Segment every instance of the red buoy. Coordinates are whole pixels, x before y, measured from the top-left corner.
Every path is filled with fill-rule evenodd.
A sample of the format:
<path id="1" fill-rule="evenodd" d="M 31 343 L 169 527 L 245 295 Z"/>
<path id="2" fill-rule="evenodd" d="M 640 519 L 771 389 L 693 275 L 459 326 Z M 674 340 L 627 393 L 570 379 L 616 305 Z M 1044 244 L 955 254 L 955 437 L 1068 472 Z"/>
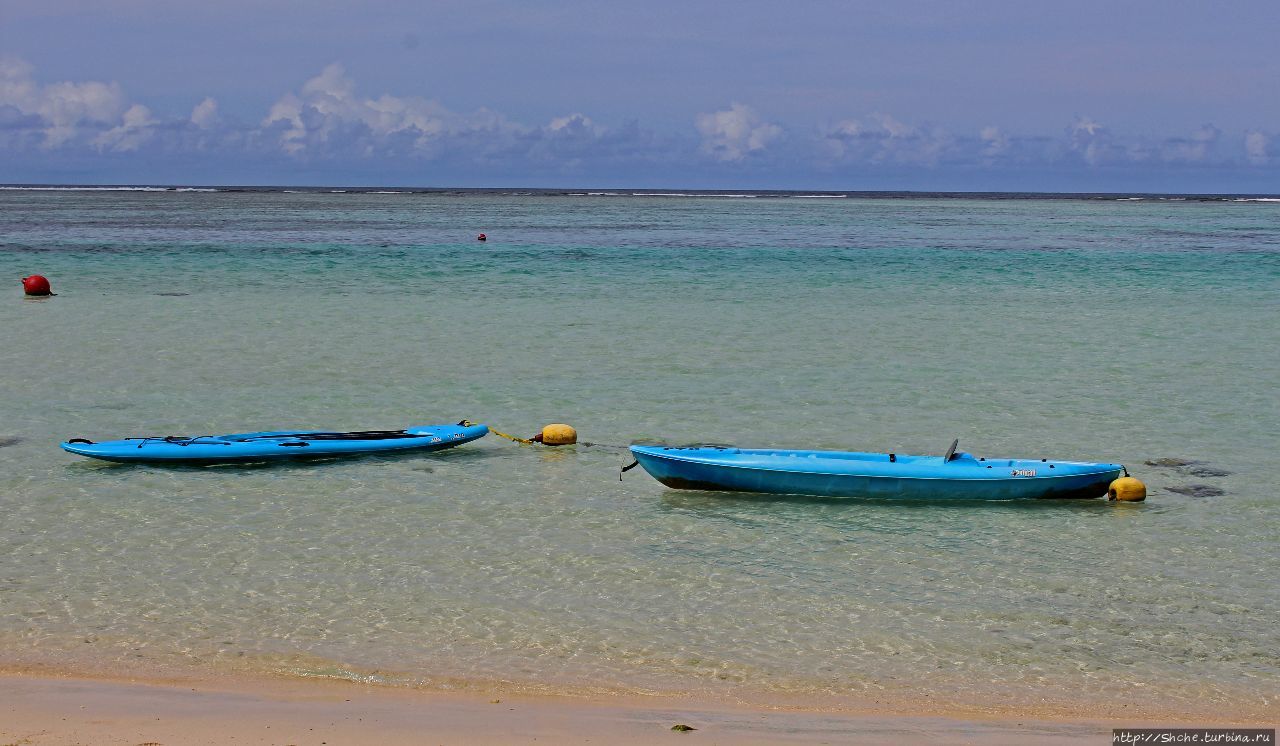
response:
<path id="1" fill-rule="evenodd" d="M 32 275 L 22 279 L 22 282 L 25 294 L 29 296 L 47 296 L 52 295 L 49 281 L 46 277 L 39 275 Z"/>
<path id="2" fill-rule="evenodd" d="M 487 241 L 487 237 L 485 233 L 481 233 L 477 235 L 476 240 L 481 241 Z"/>

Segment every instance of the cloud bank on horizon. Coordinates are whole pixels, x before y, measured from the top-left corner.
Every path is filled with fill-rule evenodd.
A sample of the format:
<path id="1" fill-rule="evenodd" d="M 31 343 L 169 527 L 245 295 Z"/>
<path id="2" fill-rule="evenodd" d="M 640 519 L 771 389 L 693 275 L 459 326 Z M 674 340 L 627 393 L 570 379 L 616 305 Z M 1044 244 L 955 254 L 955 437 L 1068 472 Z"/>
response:
<path id="1" fill-rule="evenodd" d="M 132 80 L 91 74 L 64 79 L 48 76 L 22 55 L 0 56 L 0 183 L 136 183 L 345 184 L 440 186 L 634 186 L 849 189 L 1151 191 L 1274 191 L 1280 187 L 1280 126 L 1267 107 L 1234 109 L 1224 123 L 1205 102 L 1189 102 L 1203 117 L 1135 128 L 1131 110 L 1117 124 L 1102 111 L 1056 111 L 1057 122 L 1006 108 L 948 105 L 958 113 L 948 121 L 875 92 L 847 98 L 802 97 L 826 102 L 796 111 L 777 109 L 778 89 L 793 85 L 804 91 L 805 81 L 781 77 L 754 85 L 726 84 L 722 94 L 659 111 L 637 95 L 633 111 L 611 94 L 608 81 L 551 102 L 520 103 L 514 91 L 500 88 L 493 100 L 460 95 L 454 87 L 433 98 L 429 81 L 389 86 L 376 76 L 371 82 L 348 70 L 352 61 L 328 59 L 272 91 L 258 84 L 250 97 L 188 85 L 175 96 L 148 82 L 152 97 L 131 96 Z M 411 33 L 402 40 L 408 51 L 418 46 Z M 649 78 L 643 70 L 632 73 L 632 82 Z"/>

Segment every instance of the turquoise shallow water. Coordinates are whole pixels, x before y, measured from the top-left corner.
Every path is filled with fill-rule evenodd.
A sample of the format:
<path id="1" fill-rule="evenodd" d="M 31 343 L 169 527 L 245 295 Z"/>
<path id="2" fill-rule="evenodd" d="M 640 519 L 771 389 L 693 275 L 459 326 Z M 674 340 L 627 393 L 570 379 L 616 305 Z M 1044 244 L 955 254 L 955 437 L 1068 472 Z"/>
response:
<path id="1" fill-rule="evenodd" d="M 1280 206 L 1274 203 L 927 199 L 753 199 L 373 194 L 0 192 L 0 276 L 12 279 L 0 326 L 0 662 L 41 662 L 86 669 L 258 671 L 371 678 L 395 684 L 702 692 L 768 701 L 873 699 L 1000 709 L 1274 715 L 1280 690 L 1278 397 L 1280 340 Z M 618 481 L 622 445 L 638 439 L 938 453 L 955 437 L 974 454 L 1125 462 L 1151 488 L 1148 503 L 930 504 L 755 497 L 667 490 L 637 470 Z M 58 451 L 64 437 L 210 433 L 293 427 L 384 429 L 467 417 L 528 436 L 545 422 L 570 421 L 593 446 L 524 449 L 493 437 L 444 454 L 295 466 L 168 469 L 97 464 Z M 59 297 L 23 300 L 17 278 L 46 273 Z M 1227 477 L 1142 464 L 1169 456 L 1199 461 Z M 1223 495 L 1193 498 L 1173 488 L 1213 486 Z"/>

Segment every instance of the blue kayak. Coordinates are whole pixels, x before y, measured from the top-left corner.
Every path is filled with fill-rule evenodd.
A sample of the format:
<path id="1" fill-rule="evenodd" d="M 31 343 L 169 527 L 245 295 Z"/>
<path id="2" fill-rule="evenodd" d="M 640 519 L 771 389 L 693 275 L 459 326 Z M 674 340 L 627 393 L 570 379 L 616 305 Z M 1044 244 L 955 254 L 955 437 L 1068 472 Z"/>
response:
<path id="1" fill-rule="evenodd" d="M 84 439 L 74 439 L 60 444 L 63 449 L 74 454 L 116 462 L 140 462 L 170 464 L 208 464 L 325 458 L 438 450 L 455 447 L 482 437 L 489 432 L 484 424 L 473 424 L 464 420 L 456 425 L 435 425 L 411 427 L 403 430 L 346 432 L 294 431 L 277 431 L 189 437 L 138 437 L 97 443 Z"/>
<path id="2" fill-rule="evenodd" d="M 1095 498 L 1107 494 L 1109 484 L 1125 471 L 1121 464 L 1019 459 L 977 458 L 970 454 L 954 452 L 955 443 L 945 457 L 882 453 L 788 450 L 753 450 L 719 446 L 693 446 L 683 447 L 634 445 L 629 448 L 639 465 L 660 482 L 671 488 L 826 496 L 928 499 L 990 499 Z"/>

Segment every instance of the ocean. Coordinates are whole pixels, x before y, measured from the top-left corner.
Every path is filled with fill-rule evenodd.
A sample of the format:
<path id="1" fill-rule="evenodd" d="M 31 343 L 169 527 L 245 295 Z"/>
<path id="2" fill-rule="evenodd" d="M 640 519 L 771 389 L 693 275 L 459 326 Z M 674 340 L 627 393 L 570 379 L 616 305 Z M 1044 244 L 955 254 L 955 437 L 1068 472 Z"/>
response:
<path id="1" fill-rule="evenodd" d="M 483 691 L 676 693 L 770 704 L 1136 716 L 1275 717 L 1280 689 L 1280 435 L 1280 203 L 1273 197 L 707 193 L 624 190 L 88 190 L 0 189 L 0 374 L 0 666 L 152 676 L 266 674 Z M 1148 502 L 916 503 L 670 491 L 637 469 L 618 479 L 631 441 L 940 453 L 955 439 L 974 455 L 1122 462 L 1149 486 Z M 61 452 L 59 440 L 303 428 L 385 429 L 468 419 L 526 437 L 551 421 L 575 425 L 583 444 L 558 449 L 489 438 L 438 454 L 292 465 L 167 468 L 97 463 Z M 50 277 L 56 298 L 24 299 L 18 280 L 34 272 Z"/>

